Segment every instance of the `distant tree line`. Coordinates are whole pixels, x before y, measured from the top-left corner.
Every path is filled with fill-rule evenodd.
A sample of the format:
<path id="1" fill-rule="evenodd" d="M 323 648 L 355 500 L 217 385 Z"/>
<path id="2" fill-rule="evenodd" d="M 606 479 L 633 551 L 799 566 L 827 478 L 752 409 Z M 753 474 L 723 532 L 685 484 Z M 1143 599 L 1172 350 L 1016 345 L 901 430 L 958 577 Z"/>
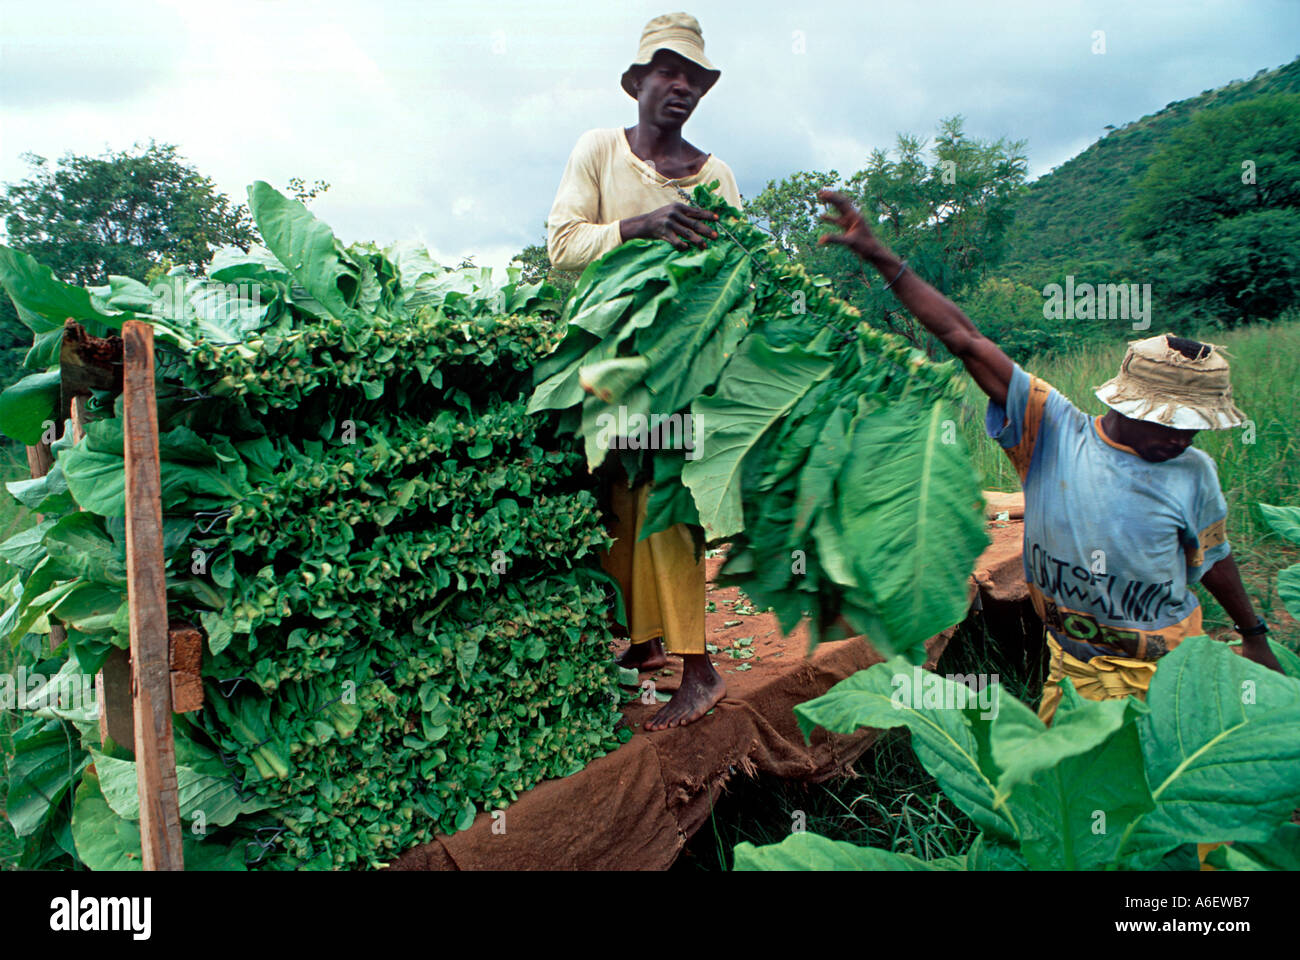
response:
<path id="1" fill-rule="evenodd" d="M 21 156 L 31 169 L 27 179 L 5 185 L 0 195 L 0 219 L 4 223 L 7 245 L 35 257 L 62 280 L 78 285 L 103 285 L 112 274 L 149 280 L 179 266 L 201 277 L 216 250 L 227 245 L 246 250 L 261 239 L 245 204 L 235 204 L 180 156 L 176 145 L 150 143 L 93 157 L 68 153 L 55 164 L 31 152 Z M 10 298 L 0 295 L 0 382 L 8 384 L 22 375 L 23 360 L 32 341 L 31 331 L 21 323 Z M 306 203 L 330 187 L 319 179 L 309 186 L 301 177 L 288 181 L 289 192 Z"/>
<path id="2" fill-rule="evenodd" d="M 780 248 L 860 308 L 868 324 L 898 333 L 935 355 L 938 348 L 883 288 L 883 282 L 842 249 L 817 246 L 823 209 L 814 196 L 822 186 L 842 190 L 877 223 L 882 236 L 917 271 L 963 307 L 980 328 L 1018 360 L 1037 352 L 1071 349 L 1089 341 L 1135 335 L 1128 318 L 1080 319 L 1076 311 L 1053 317 L 1044 292 L 1056 283 L 1150 285 L 1155 303 L 1153 327 L 1184 333 L 1300 315 L 1300 93 L 1272 93 L 1194 111 L 1179 127 L 1162 128 L 1143 175 L 1113 188 L 1122 210 L 1102 238 L 1086 215 L 1074 226 L 1078 256 L 1047 244 L 1037 257 L 1023 255 L 1041 209 L 1017 224 L 1027 190 L 1024 142 L 969 138 L 959 116 L 941 121 L 932 141 L 900 134 L 891 150 L 873 149 L 862 168 L 844 178 L 838 171 L 799 171 L 769 184 L 745 206 L 745 215 L 770 233 Z M 150 279 L 178 265 L 201 275 L 220 246 L 247 247 L 260 240 L 245 204 L 234 204 L 169 145 L 153 143 L 95 157 L 68 154 L 57 163 L 25 153 L 31 174 L 0 191 L 0 212 L 9 245 L 34 256 L 70 283 L 96 285 L 116 274 Z M 0 378 L 16 380 L 31 338 L 7 297 L 0 297 Z M 548 280 L 567 293 L 578 276 L 551 268 L 544 238 L 516 255 L 525 280 Z M 293 178 L 287 188 L 305 203 L 328 189 L 328 184 Z M 1106 191 L 1107 183 L 1082 181 L 1072 174 L 1075 192 Z M 1057 171 L 1032 185 L 1041 196 Z M 1139 124 L 1133 135 L 1154 132 Z"/>

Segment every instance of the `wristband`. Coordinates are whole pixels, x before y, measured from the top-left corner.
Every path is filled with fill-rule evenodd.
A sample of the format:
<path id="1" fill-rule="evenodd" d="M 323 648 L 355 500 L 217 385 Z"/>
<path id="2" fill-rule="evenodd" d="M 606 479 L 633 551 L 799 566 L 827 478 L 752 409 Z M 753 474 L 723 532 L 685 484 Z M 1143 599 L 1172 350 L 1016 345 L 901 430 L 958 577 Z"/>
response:
<path id="1" fill-rule="evenodd" d="M 908 266 L 907 261 L 903 260 L 901 264 L 898 272 L 893 279 L 886 284 L 883 289 L 887 290 L 895 284 L 901 277 Z"/>
<path id="2" fill-rule="evenodd" d="M 1234 628 L 1243 638 L 1264 636 L 1269 630 L 1267 623 L 1261 618 L 1255 626 L 1248 628 L 1242 628 L 1234 623 Z"/>

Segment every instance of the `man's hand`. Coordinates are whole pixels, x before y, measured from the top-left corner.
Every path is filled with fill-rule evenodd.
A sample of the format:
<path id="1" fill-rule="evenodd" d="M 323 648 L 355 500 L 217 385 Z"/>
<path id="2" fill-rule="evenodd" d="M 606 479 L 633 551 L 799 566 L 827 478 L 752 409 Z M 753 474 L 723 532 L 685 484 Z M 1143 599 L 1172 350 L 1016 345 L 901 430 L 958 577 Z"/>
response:
<path id="1" fill-rule="evenodd" d="M 836 191 L 824 189 L 818 191 L 818 199 L 834 207 L 839 213 L 822 215 L 820 219 L 841 228 L 842 233 L 828 233 L 819 238 L 819 245 L 832 244 L 846 246 L 861 258 L 869 262 L 877 262 L 887 251 L 883 244 L 877 239 L 858 210 L 847 197 Z"/>
<path id="2" fill-rule="evenodd" d="M 686 250 L 691 245 L 696 245 L 702 249 L 706 246 L 706 238 L 715 239 L 719 236 L 706 222 L 718 220 L 717 214 L 686 204 L 678 202 L 669 204 L 645 214 L 620 220 L 620 234 L 623 241 L 636 238 L 666 240 L 679 250 Z"/>
<path id="3" fill-rule="evenodd" d="M 904 270 L 904 263 L 875 236 L 860 213 L 844 195 L 831 190 L 819 190 L 818 199 L 835 207 L 839 215 L 824 215 L 822 219 L 841 228 L 842 233 L 829 233 L 818 239 L 821 245 L 836 244 L 848 247 L 878 270 L 900 303 L 963 364 L 979 386 L 996 404 L 1005 407 L 1014 364 L 993 342 L 984 337 L 959 308 L 913 272 Z"/>
<path id="4" fill-rule="evenodd" d="M 1275 654 L 1269 646 L 1266 636 L 1262 637 L 1244 637 L 1241 646 L 1241 651 L 1243 656 L 1265 667 L 1281 673 L 1285 672 Z"/>
<path id="5" fill-rule="evenodd" d="M 1201 575 L 1200 582 L 1220 604 L 1236 624 L 1248 627 L 1258 623 L 1258 618 L 1247 594 L 1234 558 L 1229 554 L 1218 561 Z M 1241 652 L 1244 657 L 1280 673 L 1284 672 L 1265 636 L 1243 636 Z"/>

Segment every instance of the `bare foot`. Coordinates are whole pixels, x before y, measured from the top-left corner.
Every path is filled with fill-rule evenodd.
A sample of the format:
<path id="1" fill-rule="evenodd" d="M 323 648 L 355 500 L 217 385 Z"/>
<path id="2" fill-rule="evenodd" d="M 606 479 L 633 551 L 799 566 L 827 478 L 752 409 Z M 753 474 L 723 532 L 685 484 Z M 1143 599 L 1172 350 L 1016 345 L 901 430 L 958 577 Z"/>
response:
<path id="1" fill-rule="evenodd" d="M 621 656 L 616 659 L 617 665 L 624 668 L 631 668 L 640 671 L 659 669 L 667 664 L 667 658 L 664 652 L 662 638 L 652 638 L 651 640 L 639 643 L 632 643 L 627 651 Z"/>
<path id="2" fill-rule="evenodd" d="M 690 724 L 705 716 L 726 694 L 725 683 L 715 670 L 707 654 L 683 655 L 684 670 L 680 688 L 655 716 L 645 722 L 644 729 L 654 731 Z"/>

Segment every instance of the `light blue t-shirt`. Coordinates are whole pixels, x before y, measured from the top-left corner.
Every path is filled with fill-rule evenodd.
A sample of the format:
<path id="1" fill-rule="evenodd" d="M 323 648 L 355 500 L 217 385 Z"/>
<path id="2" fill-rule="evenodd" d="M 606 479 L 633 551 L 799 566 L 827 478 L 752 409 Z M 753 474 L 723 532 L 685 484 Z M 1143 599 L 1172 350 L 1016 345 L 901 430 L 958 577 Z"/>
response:
<path id="1" fill-rule="evenodd" d="M 1029 376 L 1017 363 L 1009 387 L 1006 410 L 990 401 L 985 429 L 1006 451 L 1021 477 L 1025 498 L 1024 568 L 1034 606 L 1063 649 L 1082 660 L 1101 654 L 1155 660 L 1188 636 L 1202 633 L 1200 605 L 1189 586 L 1230 551 L 1225 531 L 1226 506 L 1212 458 L 1194 446 L 1162 463 L 1152 463 L 1106 437 L 1097 418 L 1089 417 L 1043 380 Z"/>

